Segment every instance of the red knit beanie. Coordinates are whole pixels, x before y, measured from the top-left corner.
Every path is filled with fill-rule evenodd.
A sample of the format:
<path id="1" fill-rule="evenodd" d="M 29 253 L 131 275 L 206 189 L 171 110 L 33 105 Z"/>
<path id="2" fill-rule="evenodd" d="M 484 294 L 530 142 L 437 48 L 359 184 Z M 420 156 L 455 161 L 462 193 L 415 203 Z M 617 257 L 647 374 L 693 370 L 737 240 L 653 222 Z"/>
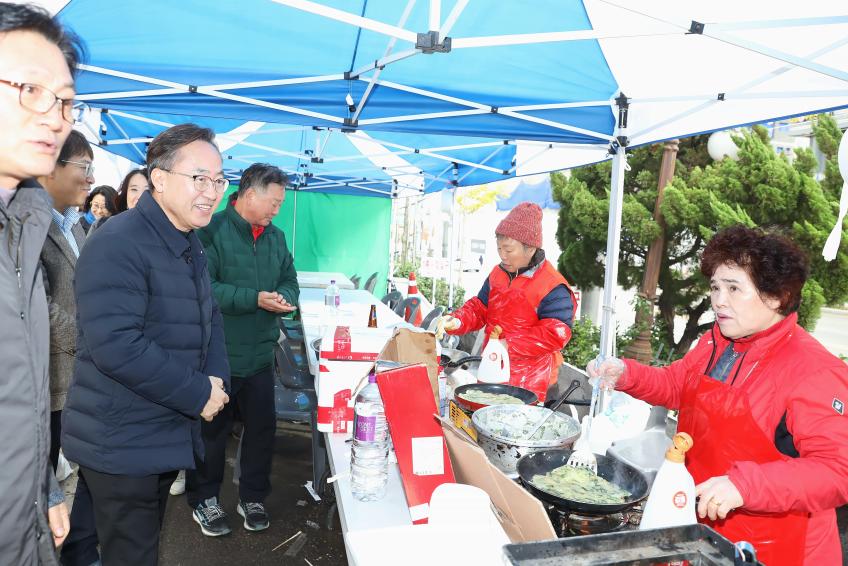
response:
<path id="1" fill-rule="evenodd" d="M 542 209 L 536 204 L 529 202 L 522 202 L 515 206 L 498 225 L 495 231 L 496 235 L 501 235 L 509 237 L 529 246 L 537 248 L 542 248 Z"/>

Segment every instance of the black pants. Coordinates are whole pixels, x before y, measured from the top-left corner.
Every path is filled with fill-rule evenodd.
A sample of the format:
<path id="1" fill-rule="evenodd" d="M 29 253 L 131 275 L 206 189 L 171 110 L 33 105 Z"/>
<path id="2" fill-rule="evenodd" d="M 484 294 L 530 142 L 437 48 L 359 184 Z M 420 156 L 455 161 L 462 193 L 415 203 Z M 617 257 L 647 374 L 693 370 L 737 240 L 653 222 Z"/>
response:
<path id="1" fill-rule="evenodd" d="M 273 371 L 270 367 L 246 378 L 232 377 L 231 384 L 230 401 L 212 422 L 203 421 L 201 427 L 205 451 L 205 461 L 196 461 L 197 469 L 186 471 L 186 485 L 187 503 L 193 508 L 210 497 L 219 497 L 220 487 L 224 477 L 226 444 L 233 421 L 233 412 L 236 406 L 244 424 L 241 451 L 239 489 L 240 498 L 246 502 L 263 502 L 271 490 L 270 478 L 276 423 Z"/>
<path id="2" fill-rule="evenodd" d="M 91 493 L 102 562 L 104 566 L 155 566 L 158 562 L 159 538 L 171 484 L 177 476 L 177 471 L 138 477 L 132 476 L 106 474 L 80 466 L 80 471 Z"/>
<path id="3" fill-rule="evenodd" d="M 50 459 L 55 473 L 57 467 L 60 448 L 61 424 L 61 420 L 62 410 L 57 411 L 52 411 L 50 415 L 51 438 L 50 451 Z"/>
<path id="4" fill-rule="evenodd" d="M 98 542 L 92 498 L 84 476 L 80 473 L 77 480 L 77 484 L 70 516 L 70 531 L 61 549 L 60 561 L 63 566 L 89 566 L 99 559 Z"/>

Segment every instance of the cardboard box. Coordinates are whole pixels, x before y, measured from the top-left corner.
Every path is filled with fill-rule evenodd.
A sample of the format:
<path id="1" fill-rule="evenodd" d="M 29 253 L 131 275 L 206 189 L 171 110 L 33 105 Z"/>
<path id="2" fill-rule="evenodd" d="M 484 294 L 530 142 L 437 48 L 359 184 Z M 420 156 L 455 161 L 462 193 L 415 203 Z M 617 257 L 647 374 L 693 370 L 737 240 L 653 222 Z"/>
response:
<path id="1" fill-rule="evenodd" d="M 382 399 L 410 513 L 413 524 L 427 523 L 429 516 L 429 503 L 434 490 L 441 484 L 454 483 L 455 479 L 442 428 L 435 416 L 438 407 L 430 394 L 432 390 L 426 367 L 421 363 L 377 373 L 377 381 Z"/>
<path id="2" fill-rule="evenodd" d="M 436 346 L 434 333 L 406 328 L 398 328 L 394 333 L 381 352 L 378 359 L 382 361 L 391 361 L 401 363 L 405 365 L 420 364 L 425 366 L 437 407 L 439 402 L 438 358 L 436 354 Z"/>
<path id="3" fill-rule="evenodd" d="M 358 386 L 364 383 L 365 379 L 392 335 L 392 329 L 338 326 L 330 328 L 322 338 L 319 359 L 319 370 L 316 382 L 318 430 L 322 432 L 348 433 L 352 431 L 353 411 L 353 404 Z"/>
<path id="4" fill-rule="evenodd" d="M 517 483 L 506 476 L 489 461 L 482 449 L 463 432 L 446 419 L 440 419 L 450 455 L 452 465 L 457 482 L 472 485 L 484 490 L 490 497 L 498 519 L 513 543 L 541 541 L 557 538 L 555 532 L 542 503 Z"/>

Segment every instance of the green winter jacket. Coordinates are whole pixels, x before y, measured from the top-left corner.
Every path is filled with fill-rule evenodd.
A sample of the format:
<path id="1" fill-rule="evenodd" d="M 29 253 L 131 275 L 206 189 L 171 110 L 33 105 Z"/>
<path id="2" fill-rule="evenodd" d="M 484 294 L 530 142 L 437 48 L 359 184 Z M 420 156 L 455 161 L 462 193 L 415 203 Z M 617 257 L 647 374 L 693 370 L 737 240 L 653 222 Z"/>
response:
<path id="1" fill-rule="evenodd" d="M 295 268 L 283 232 L 270 224 L 254 242 L 251 225 L 239 215 L 231 203 L 225 210 L 215 214 L 208 226 L 196 231 L 206 253 L 213 292 L 223 314 L 226 342 L 232 376 L 245 378 L 273 365 L 273 349 L 279 338 L 280 332 L 278 319 L 280 315 L 258 308 L 258 291 L 278 292 L 291 304 L 298 305 L 299 290 Z"/>

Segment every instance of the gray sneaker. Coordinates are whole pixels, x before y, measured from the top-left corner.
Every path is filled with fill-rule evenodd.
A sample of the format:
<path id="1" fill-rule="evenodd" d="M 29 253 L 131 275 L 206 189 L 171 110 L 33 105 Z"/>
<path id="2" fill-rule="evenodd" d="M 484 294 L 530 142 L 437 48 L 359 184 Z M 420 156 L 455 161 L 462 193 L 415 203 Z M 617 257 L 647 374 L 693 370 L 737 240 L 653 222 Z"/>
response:
<path id="1" fill-rule="evenodd" d="M 195 522 L 199 524 L 203 534 L 210 537 L 215 537 L 225 535 L 230 533 L 231 529 L 228 523 L 226 514 L 221 506 L 218 502 L 216 497 L 212 497 L 197 506 L 193 512 L 193 518 Z"/>
<path id="2" fill-rule="evenodd" d="M 244 528 L 250 531 L 260 531 L 269 528 L 269 519 L 263 503 L 253 502 L 246 502 L 240 501 L 237 507 L 238 514 L 244 518 Z"/>

